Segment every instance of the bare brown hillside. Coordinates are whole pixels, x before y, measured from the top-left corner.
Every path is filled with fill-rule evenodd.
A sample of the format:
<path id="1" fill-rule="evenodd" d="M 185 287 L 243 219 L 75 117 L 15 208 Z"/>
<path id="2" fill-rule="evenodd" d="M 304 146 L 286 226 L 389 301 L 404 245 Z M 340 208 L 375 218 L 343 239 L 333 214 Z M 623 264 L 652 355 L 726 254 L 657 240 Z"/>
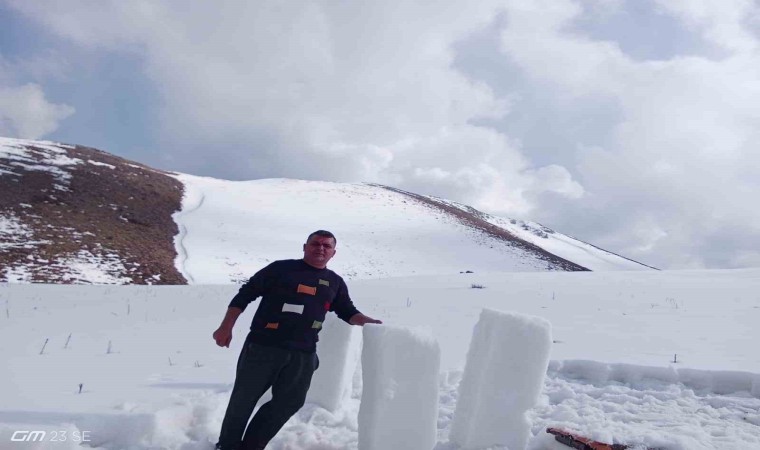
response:
<path id="1" fill-rule="evenodd" d="M 79 146 L 56 146 L 51 143 L 36 144 L 32 141 L 21 141 L 6 140 L 4 145 L 13 147 L 0 155 L 0 281 L 16 280 L 30 282 L 71 283 L 106 282 L 144 284 L 187 284 L 174 265 L 175 253 L 173 240 L 178 228 L 171 215 L 180 209 L 183 185 L 167 173 L 90 148 Z"/>

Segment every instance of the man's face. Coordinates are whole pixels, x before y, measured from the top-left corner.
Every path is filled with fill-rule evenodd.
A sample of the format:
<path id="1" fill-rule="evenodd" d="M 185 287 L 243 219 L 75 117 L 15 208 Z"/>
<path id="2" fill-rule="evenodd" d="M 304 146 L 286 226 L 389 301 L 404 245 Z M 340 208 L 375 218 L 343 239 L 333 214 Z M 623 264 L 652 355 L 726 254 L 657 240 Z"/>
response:
<path id="1" fill-rule="evenodd" d="M 335 245 L 335 241 L 333 238 L 314 235 L 303 245 L 304 255 L 304 261 L 311 266 L 319 268 L 325 268 L 328 262 L 336 253 Z"/>

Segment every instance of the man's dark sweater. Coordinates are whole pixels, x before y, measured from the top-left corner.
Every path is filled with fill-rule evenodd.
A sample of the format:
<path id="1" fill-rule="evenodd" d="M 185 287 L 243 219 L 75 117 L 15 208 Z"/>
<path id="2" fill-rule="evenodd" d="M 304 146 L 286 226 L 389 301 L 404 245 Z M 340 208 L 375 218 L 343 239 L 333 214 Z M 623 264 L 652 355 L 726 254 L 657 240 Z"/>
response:
<path id="1" fill-rule="evenodd" d="M 249 303 L 262 296 L 261 302 L 251 324 L 250 341 L 260 344 L 307 352 L 315 352 L 319 332 L 325 319 L 327 311 L 333 311 L 343 320 L 348 322 L 352 316 L 358 313 L 349 296 L 347 286 L 341 277 L 329 269 L 319 269 L 309 265 L 302 260 L 283 260 L 273 262 L 258 272 L 242 286 L 228 306 L 244 310 Z"/>

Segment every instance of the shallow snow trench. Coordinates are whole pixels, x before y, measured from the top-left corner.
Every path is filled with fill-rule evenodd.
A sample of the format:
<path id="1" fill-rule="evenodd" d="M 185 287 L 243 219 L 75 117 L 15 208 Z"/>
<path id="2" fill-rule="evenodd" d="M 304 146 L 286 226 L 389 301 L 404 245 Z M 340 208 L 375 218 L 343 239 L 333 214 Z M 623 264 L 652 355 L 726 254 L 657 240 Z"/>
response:
<path id="1" fill-rule="evenodd" d="M 634 385 L 617 383 L 590 383 L 550 372 L 539 405 L 530 412 L 533 428 L 528 450 L 565 450 L 569 448 L 558 443 L 544 431 L 550 426 L 567 429 L 601 441 L 653 447 L 670 450 L 743 449 L 760 449 L 760 399 L 699 393 L 680 385 L 653 381 L 642 381 Z M 125 404 L 113 415 L 95 414 L 73 415 L 68 418 L 72 425 L 49 427 L 36 423 L 33 429 L 47 429 L 48 433 L 67 431 L 68 441 L 51 448 L 71 449 L 79 448 L 72 438 L 86 431 L 90 446 L 95 448 L 144 450 L 158 448 L 192 450 L 208 450 L 212 448 L 230 392 L 196 392 L 176 398 L 173 405 L 149 412 L 133 404 Z M 268 448 L 272 450 L 352 450 L 358 448 L 358 426 L 359 392 L 354 392 L 353 397 L 334 413 L 309 403 L 287 423 Z M 454 450 L 458 448 L 447 440 L 455 405 L 461 372 L 450 372 L 441 377 L 440 388 L 437 450 Z M 3 439 L 0 449 L 49 448 L 44 446 L 30 447 Z M 0 435 L 8 436 L 22 424 L 0 424 Z"/>
<path id="2" fill-rule="evenodd" d="M 625 385 L 620 383 L 593 384 L 556 374 L 548 374 L 539 405 L 529 414 L 533 423 L 532 436 L 528 446 L 528 450 L 568 450 L 544 430 L 550 426 L 571 430 L 601 441 L 655 447 L 671 450 L 736 449 L 760 449 L 760 399 L 699 393 L 682 385 L 651 381 Z M 313 405 L 308 405 L 291 420 L 271 444 L 272 450 L 333 450 L 356 449 L 358 440 L 356 416 L 358 412 L 358 398 L 354 398 L 334 414 Z M 457 390 L 461 373 L 453 372 L 442 378 L 439 401 L 438 440 L 435 450 L 453 450 L 458 448 L 448 442 L 448 433 L 456 404 Z M 221 395 L 218 401 L 226 402 L 226 395 Z"/>

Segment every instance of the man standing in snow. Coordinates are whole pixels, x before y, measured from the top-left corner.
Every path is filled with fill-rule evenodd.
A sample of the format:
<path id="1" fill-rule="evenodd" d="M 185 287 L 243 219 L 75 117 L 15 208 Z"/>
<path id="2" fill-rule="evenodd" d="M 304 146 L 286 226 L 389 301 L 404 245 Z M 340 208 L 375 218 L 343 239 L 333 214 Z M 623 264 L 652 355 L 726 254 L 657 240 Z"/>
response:
<path id="1" fill-rule="evenodd" d="M 232 329 L 238 317 L 250 302 L 261 296 L 262 300 L 256 312 L 238 360 L 235 383 L 222 425 L 217 450 L 262 450 L 293 414 L 303 406 L 313 373 L 319 366 L 316 350 L 317 336 L 328 311 L 333 311 L 343 320 L 352 325 L 382 322 L 362 314 L 354 307 L 343 279 L 325 266 L 336 253 L 336 237 L 328 231 L 319 230 L 309 235 L 303 247 L 304 259 L 275 261 L 258 272 L 242 286 L 230 303 L 225 317 L 213 336 L 218 346 L 229 347 L 232 337 Z M 246 425 L 258 400 L 270 386 L 272 390 L 272 399 L 260 407 L 246 429 Z"/>

